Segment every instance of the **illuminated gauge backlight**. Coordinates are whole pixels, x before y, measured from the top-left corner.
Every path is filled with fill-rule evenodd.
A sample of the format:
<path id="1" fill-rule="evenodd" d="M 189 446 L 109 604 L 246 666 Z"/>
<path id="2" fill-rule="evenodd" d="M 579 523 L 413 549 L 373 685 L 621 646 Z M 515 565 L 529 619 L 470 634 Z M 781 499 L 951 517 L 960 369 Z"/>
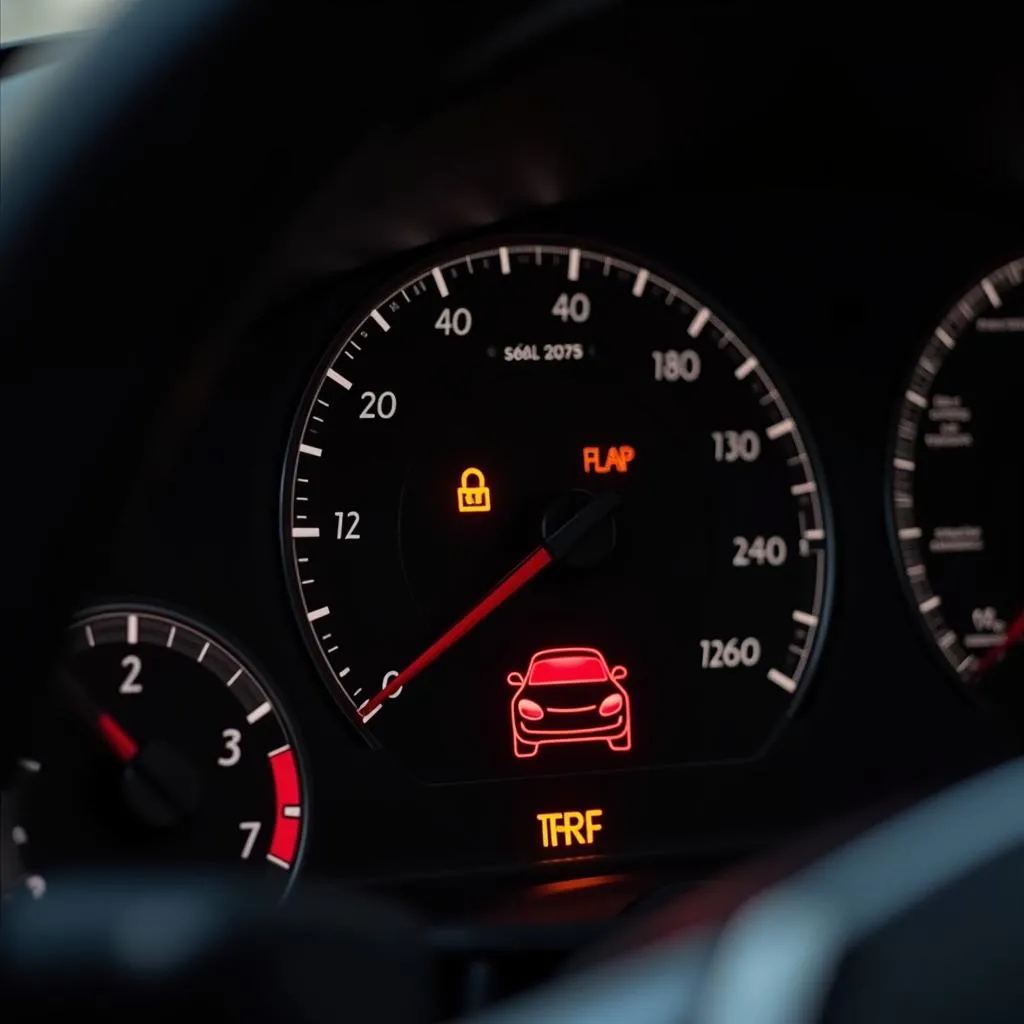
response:
<path id="1" fill-rule="evenodd" d="M 530 241 L 462 252 L 421 268 L 385 290 L 332 341 L 301 406 L 286 469 L 283 510 L 285 559 L 301 629 L 333 695 L 367 740 L 395 755 L 419 780 L 447 782 L 748 758 L 758 753 L 782 725 L 811 675 L 828 614 L 831 549 L 824 485 L 802 419 L 761 350 L 710 301 L 646 263 L 587 246 Z"/>

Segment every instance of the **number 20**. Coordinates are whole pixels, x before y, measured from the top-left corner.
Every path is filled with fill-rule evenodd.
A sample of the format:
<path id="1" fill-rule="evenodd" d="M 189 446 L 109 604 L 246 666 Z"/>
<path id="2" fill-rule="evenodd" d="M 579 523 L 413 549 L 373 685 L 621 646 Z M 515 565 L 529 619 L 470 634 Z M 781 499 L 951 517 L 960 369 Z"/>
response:
<path id="1" fill-rule="evenodd" d="M 393 417 L 397 409 L 397 399 L 395 393 L 391 391 L 384 391 L 379 394 L 371 391 L 366 391 L 361 394 L 361 399 L 365 404 L 359 416 L 360 419 L 389 419 Z"/>

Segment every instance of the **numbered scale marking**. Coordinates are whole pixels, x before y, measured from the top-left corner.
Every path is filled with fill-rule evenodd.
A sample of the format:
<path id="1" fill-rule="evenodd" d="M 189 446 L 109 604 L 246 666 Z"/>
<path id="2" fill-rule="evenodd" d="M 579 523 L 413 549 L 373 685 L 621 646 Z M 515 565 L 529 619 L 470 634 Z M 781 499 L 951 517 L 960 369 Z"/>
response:
<path id="1" fill-rule="evenodd" d="M 555 244 L 530 240 L 459 252 L 397 280 L 332 340 L 301 405 L 285 475 L 282 539 L 300 627 L 334 695 L 370 743 L 386 746 L 429 780 L 454 781 L 548 770 L 728 759 L 755 754 L 784 719 L 809 676 L 827 617 L 831 542 L 821 478 L 800 416 L 764 355 L 704 297 L 648 264 L 577 242 Z M 592 648 L 629 667 L 633 743 L 628 750 L 579 742 L 523 756 L 534 744 L 511 736 L 509 677 L 537 651 Z M 492 609 L 484 595 L 587 503 L 608 492 L 622 500 L 580 543 L 585 552 L 566 556 Z"/>
<path id="2" fill-rule="evenodd" d="M 904 388 L 893 443 L 891 478 L 891 506 L 894 540 L 912 603 L 941 656 L 964 683 L 1007 710 L 1024 730 L 1024 546 L 1024 462 L 1019 421 L 1019 382 L 1024 371 L 1024 257 L 989 272 L 959 299 L 925 341 Z"/>
<path id="3" fill-rule="evenodd" d="M 274 697 L 252 670 L 215 637 L 178 617 L 132 607 L 87 613 L 70 628 L 68 653 L 55 678 L 54 710 L 33 740 L 38 756 L 22 763 L 16 830 L 18 854 L 28 877 L 42 878 L 62 870 L 156 862 L 198 866 L 234 865 L 262 874 L 267 883 L 283 893 L 300 858 L 304 801 L 298 761 L 290 733 Z"/>

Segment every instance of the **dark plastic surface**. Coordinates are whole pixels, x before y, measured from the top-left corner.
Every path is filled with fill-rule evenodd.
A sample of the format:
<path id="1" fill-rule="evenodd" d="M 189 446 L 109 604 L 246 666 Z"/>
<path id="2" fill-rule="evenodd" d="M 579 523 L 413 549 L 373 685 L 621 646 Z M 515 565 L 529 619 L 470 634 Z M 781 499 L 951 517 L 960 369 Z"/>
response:
<path id="1" fill-rule="evenodd" d="M 68 880 L 59 898 L 6 907 L 0 942 L 0 968 L 6 1017 L 24 1023 L 61 1020 L 100 1009 L 107 1024 L 131 1021 L 175 1022 L 194 1017 L 250 1022 L 283 1021 L 307 1024 L 345 1020 L 403 1024 L 431 1019 L 430 963 L 425 934 L 413 918 L 395 906 L 350 891 L 325 889 L 281 907 L 258 889 L 247 889 L 228 876 L 99 876 Z"/>

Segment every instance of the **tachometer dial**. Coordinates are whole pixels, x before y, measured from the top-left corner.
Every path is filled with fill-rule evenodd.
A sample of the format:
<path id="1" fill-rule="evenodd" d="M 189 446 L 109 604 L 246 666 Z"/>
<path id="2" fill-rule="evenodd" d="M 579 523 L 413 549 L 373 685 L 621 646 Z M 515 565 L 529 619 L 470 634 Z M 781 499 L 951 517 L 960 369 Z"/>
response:
<path id="1" fill-rule="evenodd" d="M 419 779 L 445 781 L 624 768 L 748 757 L 758 752 L 790 710 L 810 673 L 826 615 L 831 548 L 821 479 L 799 416 L 757 349 L 711 304 L 648 265 L 584 245 L 530 243 L 471 250 L 425 267 L 388 288 L 331 346 L 303 402 L 287 467 L 284 503 L 286 560 L 303 632 L 336 697 L 370 741 L 398 755 Z"/>
<path id="2" fill-rule="evenodd" d="M 1024 258 L 1015 260 L 987 275 L 956 303 L 925 343 L 906 387 L 897 428 L 892 465 L 892 507 L 897 546 L 912 599 L 944 659 L 965 682 L 1003 706 L 1024 726 L 1024 541 L 1024 481 L 1018 389 L 1024 370 Z"/>
<path id="3" fill-rule="evenodd" d="M 129 608 L 90 613 L 71 626 L 69 652 L 54 681 L 55 699 L 36 739 L 32 758 L 22 761 L 13 839 L 35 896 L 44 891 L 49 871 L 157 863 L 198 866 L 233 865 L 260 872 L 271 885 L 284 892 L 299 858 L 303 817 L 303 792 L 294 745 L 280 711 L 265 685 L 220 641 L 180 618 Z"/>

